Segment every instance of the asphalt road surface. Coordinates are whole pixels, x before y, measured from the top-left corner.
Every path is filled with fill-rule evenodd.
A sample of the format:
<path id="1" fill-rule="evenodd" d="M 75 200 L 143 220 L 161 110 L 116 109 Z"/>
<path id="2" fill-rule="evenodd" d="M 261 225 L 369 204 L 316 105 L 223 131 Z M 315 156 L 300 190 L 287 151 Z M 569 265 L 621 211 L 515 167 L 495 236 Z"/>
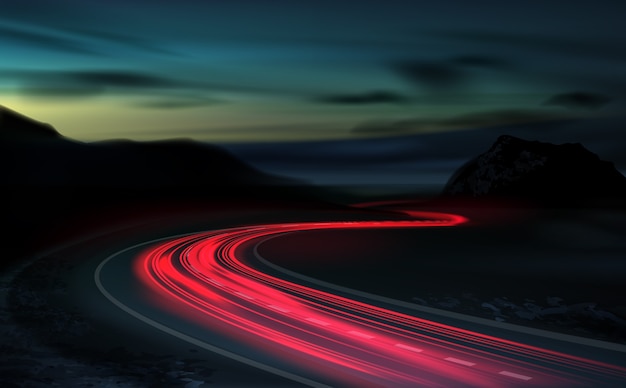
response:
<path id="1" fill-rule="evenodd" d="M 163 333 L 248 365 L 293 381 L 295 385 L 365 387 L 371 386 L 506 387 L 626 387 L 626 347 L 614 344 L 551 333 L 412 305 L 324 283 L 280 268 L 258 254 L 257 247 L 264 242 L 286 234 L 325 229 L 457 227 L 467 221 L 463 217 L 451 214 L 406 211 L 404 216 L 384 221 L 315 222 L 263 224 L 175 236 L 147 242 L 127 248 L 108 257 L 97 267 L 94 276 L 97 287 L 105 297 L 122 310 Z"/>

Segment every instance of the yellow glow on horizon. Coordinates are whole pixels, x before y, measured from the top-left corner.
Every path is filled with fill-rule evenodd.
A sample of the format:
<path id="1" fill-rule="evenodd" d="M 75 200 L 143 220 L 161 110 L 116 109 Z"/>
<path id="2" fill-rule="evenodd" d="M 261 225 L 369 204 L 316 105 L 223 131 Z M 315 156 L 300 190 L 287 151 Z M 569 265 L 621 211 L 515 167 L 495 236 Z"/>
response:
<path id="1" fill-rule="evenodd" d="M 105 97 L 67 100 L 32 99 L 21 96 L 10 96 L 4 95 L 0 103 L 6 107 L 39 121 L 50 124 L 63 136 L 85 142 L 124 138 L 143 141 L 177 138 L 187 138 L 206 141 L 272 141 L 313 140 L 345 138 L 358 118 L 351 114 L 334 114 L 328 117 L 315 109 L 301 108 L 270 102 L 249 101 L 234 103 L 228 103 L 181 109 L 153 109 L 136 106 L 136 99 L 109 98 Z"/>
<path id="2" fill-rule="evenodd" d="M 269 100 L 263 101 L 242 99 L 196 107 L 177 109 L 159 109 L 142 107 L 138 103 L 138 98 L 131 96 L 105 96 L 80 99 L 40 99 L 17 95 L 2 95 L 0 99 L 0 104 L 36 120 L 50 124 L 63 136 L 85 142 L 116 139 L 126 139 L 144 141 L 183 138 L 212 142 L 260 142 L 326 140 L 365 137 L 389 136 L 470 129 L 489 126 L 513 124 L 533 121 L 533 117 L 493 118 L 488 122 L 476 123 L 470 128 L 462 120 L 457 123 L 445 119 L 472 112 L 473 107 L 436 105 L 422 106 L 418 112 L 410 108 L 408 113 L 396 107 L 340 107 Z M 362 126 L 371 123 L 374 130 L 353 131 L 354 126 Z M 407 124 L 393 125 L 407 119 Z M 380 123 L 381 130 L 376 129 L 376 123 Z M 556 114 L 553 119 L 565 118 Z"/>

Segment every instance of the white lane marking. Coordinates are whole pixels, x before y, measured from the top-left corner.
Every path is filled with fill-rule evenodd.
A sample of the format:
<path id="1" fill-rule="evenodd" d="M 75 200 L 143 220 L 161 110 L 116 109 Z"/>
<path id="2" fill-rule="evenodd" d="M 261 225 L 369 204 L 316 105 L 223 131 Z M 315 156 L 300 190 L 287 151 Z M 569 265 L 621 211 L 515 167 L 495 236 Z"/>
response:
<path id="1" fill-rule="evenodd" d="M 202 341 L 153 320 L 129 307 L 113 296 L 104 286 L 102 282 L 101 276 L 104 266 L 118 255 L 143 246 L 168 239 L 168 237 L 134 245 L 109 256 L 98 265 L 94 273 L 94 281 L 100 293 L 118 308 L 139 320 L 167 334 L 175 337 L 204 349 L 267 372 L 316 388 L 332 388 L 331 386 L 279 369 L 275 367 L 237 354 Z M 181 237 L 186 235 L 172 236 L 175 237 Z"/>
<path id="2" fill-rule="evenodd" d="M 322 326 L 329 326 L 330 324 L 330 323 L 314 318 L 310 317 L 305 319 L 308 321 Z"/>
<path id="3" fill-rule="evenodd" d="M 268 262 L 258 252 L 259 242 L 254 248 L 254 253 L 258 260 L 269 267 L 299 279 L 306 280 L 316 284 L 357 295 L 384 302 L 421 311 L 437 314 L 470 322 L 476 322 L 485 325 L 502 327 L 501 323 L 495 324 L 484 319 L 476 318 L 454 313 L 450 313 L 440 310 L 420 307 L 371 294 L 358 291 L 326 282 L 320 281 L 316 279 L 298 274 Z M 556 335 L 559 339 L 575 343 L 583 343 L 587 345 L 608 349 L 626 352 L 626 347 L 622 346 L 617 347 L 613 344 L 608 344 L 597 341 L 582 339 L 578 337 Z M 517 326 L 508 325 L 504 324 L 505 328 L 510 330 L 538 336 L 553 337 L 552 333 L 544 331 Z M 532 377 L 521 375 L 506 371 L 502 371 L 500 374 L 515 378 L 526 380 L 532 379 Z M 468 366 L 474 366 L 474 363 L 449 357 L 446 360 Z"/>
<path id="4" fill-rule="evenodd" d="M 468 366 L 472 366 L 476 365 L 475 363 L 459 359 L 451 357 L 445 358 L 446 361 L 448 361 L 463 365 Z"/>
<path id="5" fill-rule="evenodd" d="M 235 292 L 235 294 L 240 296 L 246 299 L 250 300 L 254 300 L 254 298 L 253 297 L 248 295 L 241 292 Z"/>
<path id="6" fill-rule="evenodd" d="M 423 351 L 422 349 L 406 345 L 401 343 L 398 343 L 394 345 L 396 347 L 418 353 Z"/>
<path id="7" fill-rule="evenodd" d="M 276 235 L 262 240 L 254 246 L 254 255 L 262 264 L 268 267 L 297 279 L 306 281 L 316 285 L 329 288 L 335 291 L 338 291 L 381 302 L 420 312 L 437 315 L 491 327 L 495 327 L 519 333 L 547 338 L 551 340 L 557 340 L 625 353 L 626 353 L 626 346 L 621 344 L 602 341 L 570 335 L 562 334 L 551 331 L 537 329 L 481 318 L 424 306 L 420 306 L 414 303 L 401 301 L 357 290 L 327 282 L 297 273 L 279 266 L 268 261 L 259 254 L 258 248 L 261 244 L 280 236 Z"/>
<path id="8" fill-rule="evenodd" d="M 371 339 L 375 337 L 361 332 L 352 330 L 353 331 L 349 331 L 348 333 L 359 337 L 367 339 Z"/>
<path id="9" fill-rule="evenodd" d="M 268 307 L 281 312 L 286 313 L 290 312 L 291 311 L 280 306 L 274 305 L 269 305 L 266 307 Z"/>
<path id="10" fill-rule="evenodd" d="M 499 374 L 527 381 L 531 379 L 533 378 L 528 376 L 527 376 L 511 372 L 507 371 L 500 371 Z"/>

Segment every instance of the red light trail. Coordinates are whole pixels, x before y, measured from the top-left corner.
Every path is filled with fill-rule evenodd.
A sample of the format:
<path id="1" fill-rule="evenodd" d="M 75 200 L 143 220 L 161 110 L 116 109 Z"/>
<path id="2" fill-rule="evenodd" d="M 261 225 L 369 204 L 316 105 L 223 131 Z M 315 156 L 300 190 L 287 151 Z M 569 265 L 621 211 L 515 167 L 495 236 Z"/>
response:
<path id="1" fill-rule="evenodd" d="M 254 260 L 253 248 L 266 239 L 285 233 L 334 229 L 449 227 L 465 223 L 466 219 L 458 215 L 428 212 L 405 211 L 411 219 L 373 221 L 280 223 L 227 229 L 183 236 L 153 245 L 137 258 L 135 271 L 156 303 L 221 335 L 233 338 L 263 354 L 268 354 L 299 370 L 304 370 L 340 385 L 351 386 L 466 386 L 489 387 L 518 386 L 591 386 L 596 377 L 626 378 L 626 370 L 616 366 L 561 353 L 447 325 L 362 302 L 283 279 L 256 269 L 247 261 Z"/>

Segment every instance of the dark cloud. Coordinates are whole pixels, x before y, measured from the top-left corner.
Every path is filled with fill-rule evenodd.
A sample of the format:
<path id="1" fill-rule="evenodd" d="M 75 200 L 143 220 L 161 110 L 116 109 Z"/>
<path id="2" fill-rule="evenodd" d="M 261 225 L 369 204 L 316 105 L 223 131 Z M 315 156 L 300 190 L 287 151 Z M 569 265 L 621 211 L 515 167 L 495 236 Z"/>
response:
<path id="1" fill-rule="evenodd" d="M 586 40 L 574 37 L 553 36 L 536 33 L 520 33 L 499 31 L 473 30 L 447 30 L 432 32 L 421 32 L 441 38 L 456 40 L 471 44 L 477 43 L 481 44 L 496 45 L 509 48 L 519 49 L 540 50 L 545 52 L 572 55 L 583 57 L 592 57 L 599 59 L 617 60 L 621 61 L 626 60 L 626 43 L 620 39 L 613 41 Z"/>
<path id="2" fill-rule="evenodd" d="M 44 86 L 26 85 L 19 88 L 20 94 L 31 97 L 40 98 L 66 98 L 68 99 L 94 97 L 100 95 L 105 92 L 105 88 L 94 86 L 76 86 L 48 84 Z"/>
<path id="3" fill-rule="evenodd" d="M 119 93 L 145 93 L 158 91 L 159 93 L 180 94 L 187 92 L 191 94 L 220 91 L 251 94 L 273 94 L 301 98 L 304 93 L 292 90 L 271 87 L 230 84 L 220 82 L 185 80 L 153 73 L 130 70 L 61 70 L 57 71 L 43 70 L 0 69 L 0 84 L 5 80 L 14 85 L 18 92 L 34 96 L 39 95 L 43 97 L 59 96 L 64 97 L 81 94 L 85 96 L 108 92 Z"/>
<path id="4" fill-rule="evenodd" d="M 423 62 L 408 61 L 391 64 L 392 70 L 415 85 L 426 88 L 432 91 L 445 91 L 464 87 L 467 80 L 467 75 L 462 69 L 443 62 Z"/>
<path id="5" fill-rule="evenodd" d="M 553 96 L 543 103 L 546 105 L 560 106 L 572 109 L 585 109 L 592 110 L 601 108 L 610 103 L 613 100 L 607 96 L 601 94 L 581 92 L 573 92 L 569 93 L 564 93 Z"/>
<path id="6" fill-rule="evenodd" d="M 138 103 L 135 105 L 142 108 L 157 109 L 182 109 L 191 108 L 214 105 L 226 102 L 225 101 L 216 99 L 202 98 L 191 99 L 187 98 L 170 98 L 168 99 L 162 99 L 154 101 L 149 101 Z"/>
<path id="7" fill-rule="evenodd" d="M 63 37 L 47 34 L 31 29 L 10 27 L 5 25 L 0 25 L 0 40 L 7 40 L 52 51 L 61 51 L 75 54 L 100 55 L 100 53 L 94 50 L 85 43 Z"/>
<path id="8" fill-rule="evenodd" d="M 19 92 L 25 95 L 47 97 L 57 96 L 62 97 L 94 96 L 111 90 L 144 91 L 158 89 L 199 88 L 189 82 L 161 76 L 130 71 L 95 71 L 91 70 L 77 71 L 38 71 L 16 70 L 1 70 L 0 79 L 6 79 L 17 83 Z"/>
<path id="9" fill-rule="evenodd" d="M 79 54 L 98 55 L 104 55 L 114 48 L 110 46 L 127 47 L 134 50 L 169 55 L 181 55 L 162 47 L 153 41 L 130 35 L 82 28 L 67 28 L 47 27 L 43 30 L 39 25 L 25 24 L 2 24 L 0 19 L 0 39 L 8 40 L 34 47 L 54 51 L 61 51 Z M 98 50 L 93 48 L 98 46 Z"/>
<path id="10" fill-rule="evenodd" d="M 354 134 L 383 135 L 413 134 L 443 130 L 462 129 L 471 129 L 491 127 L 501 125 L 512 125 L 524 123 L 543 122 L 565 117 L 556 113 L 537 110 L 512 110 L 497 110 L 471 113 L 445 118 L 419 118 L 399 120 L 390 122 L 369 122 L 360 124 L 354 127 L 351 132 Z"/>
<path id="11" fill-rule="evenodd" d="M 459 55 L 461 56 L 452 57 L 449 62 L 452 64 L 462 66 L 477 68 L 494 69 L 496 70 L 507 69 L 513 66 L 510 62 L 503 59 L 491 56 L 483 55 Z"/>
<path id="12" fill-rule="evenodd" d="M 88 39 L 94 39 L 121 45 L 144 51 L 161 54 L 174 55 L 180 55 L 162 47 L 153 41 L 144 39 L 129 35 L 83 29 L 67 29 L 66 31 L 69 33 L 75 34 Z"/>
<path id="13" fill-rule="evenodd" d="M 497 125 L 536 122 L 540 122 L 557 118 L 563 116 L 553 112 L 523 109 L 504 109 L 502 110 L 496 110 L 458 115 L 441 121 L 444 125 L 473 128 Z"/>
<path id="14" fill-rule="evenodd" d="M 63 73 L 61 76 L 73 81 L 84 84 L 107 87 L 138 88 L 166 88 L 178 86 L 189 86 L 188 82 L 177 81 L 169 78 L 136 72 L 122 71 L 81 71 L 71 72 L 72 71 Z"/>
<path id="15" fill-rule="evenodd" d="M 367 93 L 357 94 L 341 94 L 324 96 L 316 99 L 316 101 L 333 104 L 359 105 L 387 103 L 396 104 L 408 102 L 410 99 L 403 95 L 394 92 L 384 91 L 372 91 Z"/>
<path id="16" fill-rule="evenodd" d="M 391 135 L 413 133 L 418 132 L 420 128 L 425 128 L 428 124 L 427 120 L 425 120 L 420 123 L 413 122 L 412 120 L 400 120 L 396 121 L 372 121 L 359 124 L 350 130 L 353 134 L 364 135 Z"/>

